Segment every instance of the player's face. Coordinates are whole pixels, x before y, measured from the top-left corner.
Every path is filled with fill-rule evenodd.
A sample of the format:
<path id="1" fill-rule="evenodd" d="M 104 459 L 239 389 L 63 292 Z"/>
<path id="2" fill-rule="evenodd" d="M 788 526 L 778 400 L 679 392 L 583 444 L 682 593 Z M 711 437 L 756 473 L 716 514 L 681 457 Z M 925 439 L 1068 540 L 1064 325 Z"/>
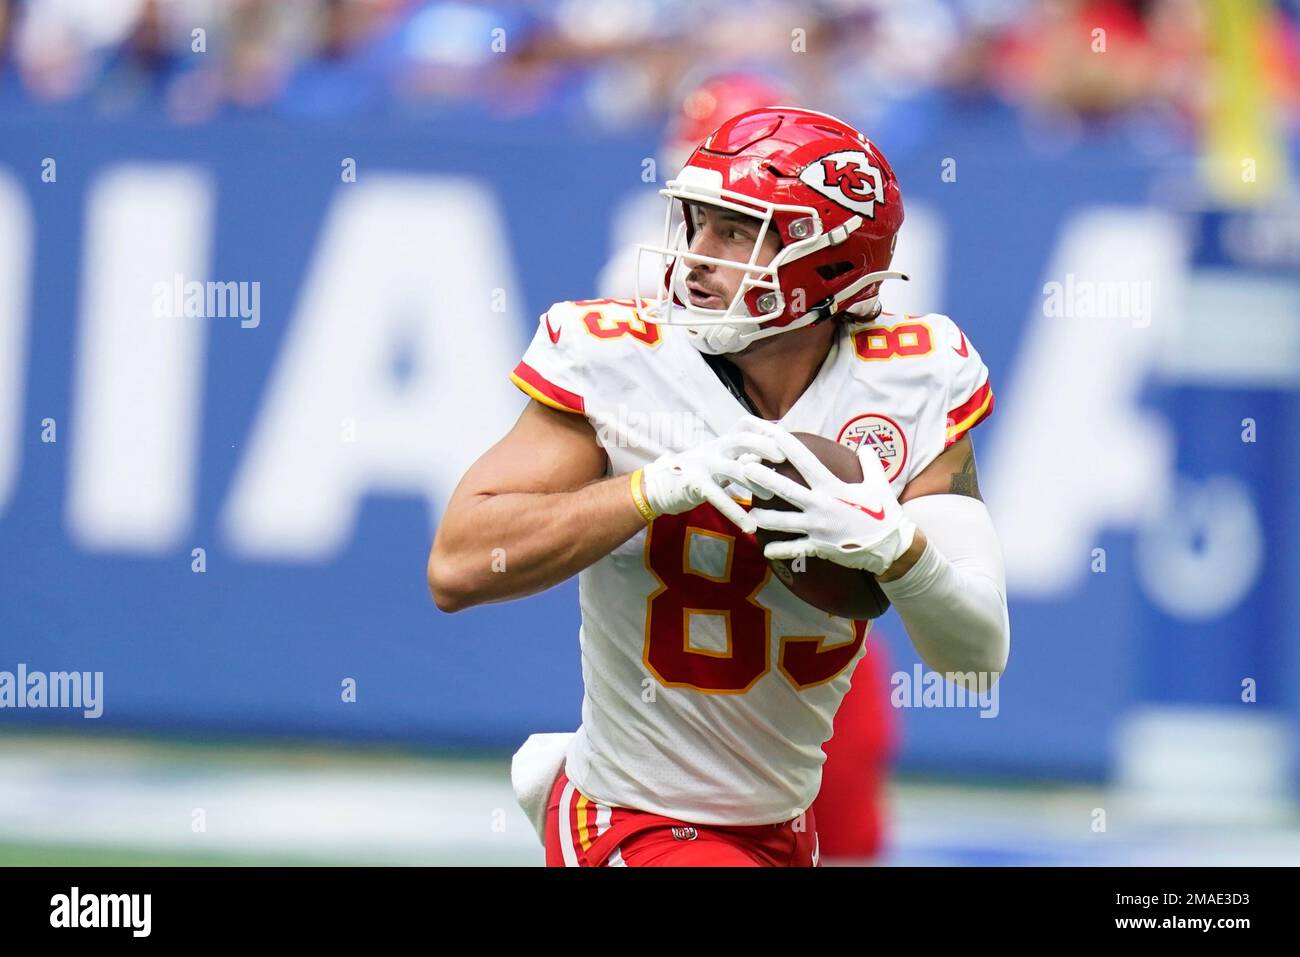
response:
<path id="1" fill-rule="evenodd" d="M 761 230 L 761 222 L 758 218 L 711 206 L 693 204 L 687 209 L 693 223 L 694 232 L 689 248 L 690 252 L 715 258 L 749 262 Z M 731 303 L 746 273 L 738 268 L 699 263 L 693 266 L 685 278 L 691 304 L 701 308 L 724 309 Z M 780 248 L 780 239 L 774 228 L 769 226 L 755 262 L 759 265 L 769 264 Z"/>

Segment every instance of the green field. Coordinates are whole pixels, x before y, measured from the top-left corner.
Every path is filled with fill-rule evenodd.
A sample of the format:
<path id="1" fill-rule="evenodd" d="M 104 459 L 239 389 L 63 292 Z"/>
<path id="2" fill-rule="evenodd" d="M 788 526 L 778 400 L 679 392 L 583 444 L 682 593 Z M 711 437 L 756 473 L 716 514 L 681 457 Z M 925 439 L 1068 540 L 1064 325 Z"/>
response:
<path id="1" fill-rule="evenodd" d="M 542 847 L 509 788 L 509 755 L 449 755 L 388 748 L 200 740 L 31 734 L 0 736 L 0 866 L 478 865 L 537 866 L 543 862 Z M 1055 782 L 965 781 L 901 778 L 890 789 L 887 864 L 1300 864 L 1300 820 L 1294 807 L 1211 820 L 1100 788 Z M 1106 810 L 1106 830 L 1093 827 L 1098 808 Z"/>

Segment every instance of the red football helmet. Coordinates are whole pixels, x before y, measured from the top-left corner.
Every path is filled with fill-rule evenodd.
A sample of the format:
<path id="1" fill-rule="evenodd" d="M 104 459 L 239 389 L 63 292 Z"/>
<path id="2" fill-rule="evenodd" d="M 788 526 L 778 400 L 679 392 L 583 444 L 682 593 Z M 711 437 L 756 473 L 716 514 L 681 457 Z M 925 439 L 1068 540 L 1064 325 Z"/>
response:
<path id="1" fill-rule="evenodd" d="M 796 329 L 844 312 L 870 317 L 880 310 L 877 298 L 882 279 L 907 277 L 888 269 L 904 214 L 897 181 L 884 155 L 859 132 L 828 114 L 796 108 L 768 107 L 740 114 L 724 123 L 697 148 L 676 178 L 660 191 L 669 201 L 663 246 L 639 246 L 639 253 L 660 256 L 665 278 L 660 293 L 649 305 L 657 322 L 687 326 L 697 347 L 708 353 L 736 352 L 758 339 Z M 688 251 L 695 227 L 688 205 L 707 204 L 755 217 L 761 227 L 748 263 L 705 256 Z M 735 296 L 725 309 L 705 309 L 691 304 L 683 280 L 696 262 L 740 269 L 745 275 Z M 783 245 L 770 263 L 762 266 L 756 262 L 769 228 L 775 228 Z"/>

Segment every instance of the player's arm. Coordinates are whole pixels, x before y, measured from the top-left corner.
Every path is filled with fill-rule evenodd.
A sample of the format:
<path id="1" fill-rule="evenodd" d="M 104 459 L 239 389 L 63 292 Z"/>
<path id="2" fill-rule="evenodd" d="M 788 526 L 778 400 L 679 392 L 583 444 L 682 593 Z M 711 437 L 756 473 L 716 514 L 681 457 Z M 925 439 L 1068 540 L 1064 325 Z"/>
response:
<path id="1" fill-rule="evenodd" d="M 898 498 L 900 505 L 923 496 L 944 494 L 963 495 L 983 501 L 979 491 L 973 445 L 969 436 L 965 436 L 941 454 L 905 486 Z M 927 540 L 922 529 L 918 528 L 912 544 L 889 569 L 877 576 L 880 582 L 896 580 L 906 574 L 920 557 Z"/>
<path id="2" fill-rule="evenodd" d="M 668 452 L 633 474 L 604 479 L 608 459 L 586 417 L 553 409 L 532 400 L 512 430 L 472 466 L 453 493 L 429 554 L 427 577 L 436 605 L 445 612 L 530 595 L 565 580 L 621 545 L 657 515 L 684 513 L 707 501 L 746 533 L 757 528 L 742 507 L 724 491 L 723 482 L 738 481 L 745 456 L 782 461 L 785 457 L 775 442 L 746 429 L 754 420 L 744 415 L 733 432 L 711 439 L 683 452 Z"/>
<path id="3" fill-rule="evenodd" d="M 925 495 L 948 494 L 967 496 L 983 501 L 979 489 L 974 450 L 970 435 L 965 435 L 933 460 L 921 473 L 908 482 L 899 497 L 900 504 Z"/>
<path id="4" fill-rule="evenodd" d="M 1002 554 L 991 519 L 980 497 L 973 447 L 969 436 L 964 436 L 941 454 L 906 486 L 899 498 L 902 510 L 916 529 L 910 545 L 877 579 L 899 614 L 917 651 L 932 670 L 945 673 L 984 673 L 994 679 L 1005 667 L 1009 653 L 1010 631 Z"/>
<path id="5" fill-rule="evenodd" d="M 436 605 L 446 612 L 532 594 L 562 582 L 622 544 L 646 524 L 631 495 L 628 475 L 605 478 L 607 459 L 588 420 L 583 416 L 555 410 L 531 399 L 511 431 L 473 464 L 453 493 L 438 528 L 427 564 L 427 579 Z"/>

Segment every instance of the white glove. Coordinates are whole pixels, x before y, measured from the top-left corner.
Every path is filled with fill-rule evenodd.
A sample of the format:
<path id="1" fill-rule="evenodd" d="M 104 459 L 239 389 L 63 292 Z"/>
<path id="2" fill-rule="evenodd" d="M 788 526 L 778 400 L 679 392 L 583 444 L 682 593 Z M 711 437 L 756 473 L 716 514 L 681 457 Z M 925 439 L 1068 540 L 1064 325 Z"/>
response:
<path id="1" fill-rule="evenodd" d="M 790 462 L 809 484 L 808 489 L 757 462 L 743 466 L 743 481 L 758 497 L 767 498 L 774 493 L 800 510 L 752 509 L 748 514 L 760 527 L 775 531 L 802 533 L 804 537 L 769 543 L 763 553 L 769 559 L 794 559 L 800 557 L 816 557 L 876 574 L 886 571 L 911 545 L 916 527 L 902 510 L 886 478 L 874 444 L 861 443 L 857 451 L 864 478 L 854 485 L 837 479 L 798 438 L 771 422 L 754 428 L 775 440 Z"/>
<path id="2" fill-rule="evenodd" d="M 758 527 L 744 509 L 723 490 L 729 482 L 744 483 L 742 468 L 763 459 L 778 462 L 785 461 L 785 454 L 774 437 L 755 431 L 754 425 L 764 421 L 751 416 L 744 416 L 733 431 L 684 451 L 667 453 L 644 467 L 642 476 L 645 501 L 656 515 L 683 513 L 707 501 L 744 532 L 753 533 Z"/>

